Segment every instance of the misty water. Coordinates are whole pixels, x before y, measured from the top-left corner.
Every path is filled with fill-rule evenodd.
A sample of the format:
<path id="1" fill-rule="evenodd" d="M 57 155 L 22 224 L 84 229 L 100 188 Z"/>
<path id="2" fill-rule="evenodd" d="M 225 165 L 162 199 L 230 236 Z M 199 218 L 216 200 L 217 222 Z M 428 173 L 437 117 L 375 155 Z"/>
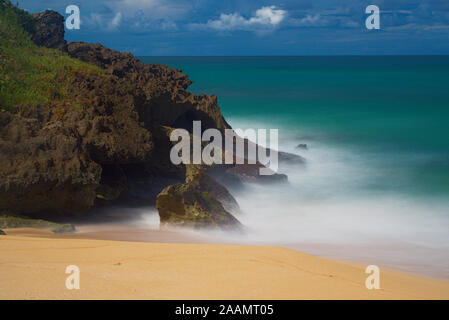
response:
<path id="1" fill-rule="evenodd" d="M 233 128 L 275 128 L 279 130 L 279 149 L 300 155 L 307 159 L 306 165 L 281 165 L 280 172 L 288 175 L 289 184 L 263 185 L 247 185 L 244 190 L 231 190 L 244 212 L 237 217 L 247 228 L 246 234 L 206 233 L 201 235 L 213 242 L 283 245 L 320 256 L 390 267 L 433 276 L 449 278 L 449 125 L 449 57 L 216 57 L 212 58 L 146 57 L 143 61 L 162 63 L 182 69 L 195 83 L 190 89 L 196 93 L 217 94 L 223 114 Z M 158 225 L 157 213 L 153 210 L 145 215 L 144 221 L 149 225 Z M 297 148 L 297 144 L 307 144 L 308 149 Z"/>

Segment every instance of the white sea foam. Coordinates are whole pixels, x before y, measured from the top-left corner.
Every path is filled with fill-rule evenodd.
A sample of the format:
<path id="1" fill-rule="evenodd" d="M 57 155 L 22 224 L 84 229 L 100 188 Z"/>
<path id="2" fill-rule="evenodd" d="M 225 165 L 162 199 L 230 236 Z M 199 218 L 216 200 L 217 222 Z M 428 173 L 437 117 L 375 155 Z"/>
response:
<path id="1" fill-rule="evenodd" d="M 380 261 L 386 265 L 393 266 L 405 265 L 405 269 L 415 270 L 418 266 L 422 266 L 418 271 L 449 277 L 449 200 L 418 197 L 383 189 L 386 177 L 375 165 L 375 159 L 367 158 L 350 150 L 342 149 L 322 142 L 318 139 L 298 139 L 302 132 L 286 131 L 283 136 L 280 128 L 280 150 L 299 154 L 307 159 L 307 164 L 303 167 L 297 165 L 281 166 L 281 172 L 288 174 L 290 184 L 284 185 L 249 186 L 245 193 L 237 192 L 235 195 L 244 213 L 238 217 L 243 224 L 248 227 L 248 233 L 239 239 L 233 236 L 234 241 L 248 243 L 262 243 L 281 244 L 300 248 L 318 244 L 340 247 L 333 252 L 309 248 L 311 252 L 342 259 Z M 295 149 L 299 143 L 308 143 L 308 150 Z M 357 250 L 341 250 L 342 247 L 360 248 Z M 221 233 L 221 239 L 225 240 L 229 237 Z M 237 123 L 240 127 L 245 128 L 244 123 Z M 252 123 L 256 127 L 261 125 Z"/>
<path id="2" fill-rule="evenodd" d="M 243 213 L 237 217 L 247 228 L 246 233 L 241 235 L 217 232 L 200 232 L 211 241 L 229 243 L 281 245 L 328 257 L 384 265 L 441 277 L 449 278 L 449 199 L 417 198 L 411 195 L 401 194 L 376 186 L 377 182 L 383 180 L 380 186 L 385 185 L 385 175 L 374 165 L 376 159 L 369 159 L 350 150 L 346 150 L 327 144 L 319 139 L 297 138 L 301 136 L 310 137 L 310 132 L 306 133 L 280 130 L 279 141 L 280 150 L 295 153 L 306 158 L 306 165 L 280 165 L 280 171 L 288 175 L 289 183 L 272 185 L 248 185 L 245 190 L 233 193 L 240 205 Z M 271 128 L 267 123 L 245 123 L 237 121 L 230 122 L 234 127 L 247 128 Z M 296 149 L 298 143 L 308 143 L 308 150 Z M 150 219 L 152 225 L 157 223 L 152 212 Z"/>

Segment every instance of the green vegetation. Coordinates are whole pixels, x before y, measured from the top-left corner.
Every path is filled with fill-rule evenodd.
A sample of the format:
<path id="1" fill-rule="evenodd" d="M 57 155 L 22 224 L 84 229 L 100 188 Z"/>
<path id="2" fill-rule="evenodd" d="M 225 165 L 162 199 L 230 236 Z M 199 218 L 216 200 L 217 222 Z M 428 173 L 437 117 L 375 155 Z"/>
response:
<path id="1" fill-rule="evenodd" d="M 94 72 L 101 75 L 101 68 L 71 58 L 61 51 L 37 46 L 31 41 L 31 35 L 36 27 L 33 17 L 25 11 L 19 9 L 6 0 L 0 0 L 0 112 L 10 111 L 15 113 L 33 108 L 40 103 L 50 107 L 56 108 L 56 114 L 62 116 L 68 108 L 77 106 L 68 98 L 67 89 L 76 71 L 85 73 Z"/>
<path id="2" fill-rule="evenodd" d="M 75 230 L 74 226 L 70 224 L 61 224 L 39 219 L 32 219 L 27 217 L 16 215 L 9 214 L 5 213 L 0 213 L 0 227 L 5 229 L 10 228 L 49 228 L 52 232 L 57 233 L 67 233 L 74 232 Z"/>

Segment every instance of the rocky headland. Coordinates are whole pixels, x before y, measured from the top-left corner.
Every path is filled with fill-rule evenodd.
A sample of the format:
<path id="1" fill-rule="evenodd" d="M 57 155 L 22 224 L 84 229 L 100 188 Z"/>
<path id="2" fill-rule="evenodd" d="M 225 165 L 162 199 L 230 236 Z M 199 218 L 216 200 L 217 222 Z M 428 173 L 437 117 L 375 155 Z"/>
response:
<path id="1" fill-rule="evenodd" d="M 157 205 L 162 225 L 176 225 L 196 227 L 240 228 L 240 224 L 233 214 L 240 214 L 239 206 L 226 187 L 228 183 L 236 185 L 249 182 L 287 182 L 286 175 L 258 176 L 258 169 L 262 164 L 201 165 L 197 166 L 172 165 L 169 155 L 173 143 L 168 139 L 173 128 L 182 128 L 192 132 L 192 120 L 201 120 L 203 130 L 215 128 L 221 131 L 231 128 L 222 115 L 215 95 L 195 95 L 187 90 L 192 81 L 179 70 L 158 64 L 145 64 L 131 54 L 115 51 L 98 44 L 78 42 L 67 43 L 64 37 L 63 17 L 53 10 L 31 15 L 12 6 L 8 1 L 0 0 L 1 14 L 17 15 L 16 21 L 30 40 L 29 46 L 68 61 L 61 71 L 48 80 L 66 84 L 60 91 L 47 90 L 48 99 L 26 103 L 7 104 L 8 92 L 0 91 L 0 156 L 0 213 L 24 215 L 33 218 L 46 218 L 56 220 L 60 217 L 87 215 L 94 208 L 118 204 Z M 11 45 L 4 29 L 0 29 L 4 34 L 1 38 L 0 62 L 3 67 L 12 56 L 8 53 Z M 280 161 L 303 162 L 301 157 L 284 153 L 280 155 Z M 9 77 L 4 67 L 1 74 L 7 86 Z"/>

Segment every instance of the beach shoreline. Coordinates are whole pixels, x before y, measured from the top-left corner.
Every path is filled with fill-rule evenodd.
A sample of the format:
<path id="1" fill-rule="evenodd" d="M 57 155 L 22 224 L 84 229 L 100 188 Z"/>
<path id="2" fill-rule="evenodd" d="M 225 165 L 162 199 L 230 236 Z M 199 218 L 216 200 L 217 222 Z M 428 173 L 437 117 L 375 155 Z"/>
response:
<path id="1" fill-rule="evenodd" d="M 381 290 L 369 290 L 365 287 L 366 273 L 363 265 L 320 258 L 291 249 L 275 246 L 260 246 L 204 243 L 203 239 L 165 230 L 148 232 L 148 229 L 121 226 L 112 231 L 110 227 L 97 227 L 97 234 L 90 226 L 79 227 L 80 232 L 73 234 L 53 234 L 49 231 L 36 229 L 6 229 L 7 236 L 0 237 L 0 298 L 5 299 L 449 299 L 449 282 L 381 268 Z M 81 272 L 81 290 L 67 290 L 65 286 L 65 268 L 69 265 L 78 265 Z M 123 235 L 131 230 L 138 235 L 123 242 Z M 143 230 L 147 230 L 147 241 L 135 241 L 136 237 L 142 239 Z M 88 237 L 107 237 L 109 228 L 110 240 L 93 239 Z M 111 239 L 114 231 L 117 240 Z"/>
<path id="2" fill-rule="evenodd" d="M 213 233 L 196 231 L 188 229 L 170 227 L 160 228 L 153 225 L 143 225 L 135 223 L 111 223 L 88 223 L 76 224 L 76 232 L 70 233 L 54 233 L 48 228 L 19 228 L 5 229 L 10 236 L 56 239 L 73 239 L 98 240 L 126 242 L 163 243 L 186 244 L 235 245 L 266 247 L 280 247 L 290 249 L 313 256 L 329 260 L 351 264 L 368 266 L 373 264 L 383 268 L 411 275 L 420 276 L 436 280 L 449 281 L 447 272 L 441 265 L 430 266 L 391 258 L 392 252 L 419 252 L 419 250 L 430 250 L 429 248 L 408 244 L 397 244 L 393 246 L 384 243 L 376 245 L 370 244 L 339 244 L 308 242 L 287 243 L 287 242 L 253 241 L 231 236 L 226 239 L 224 234 L 217 235 Z M 419 254 L 415 261 L 419 261 Z"/>

